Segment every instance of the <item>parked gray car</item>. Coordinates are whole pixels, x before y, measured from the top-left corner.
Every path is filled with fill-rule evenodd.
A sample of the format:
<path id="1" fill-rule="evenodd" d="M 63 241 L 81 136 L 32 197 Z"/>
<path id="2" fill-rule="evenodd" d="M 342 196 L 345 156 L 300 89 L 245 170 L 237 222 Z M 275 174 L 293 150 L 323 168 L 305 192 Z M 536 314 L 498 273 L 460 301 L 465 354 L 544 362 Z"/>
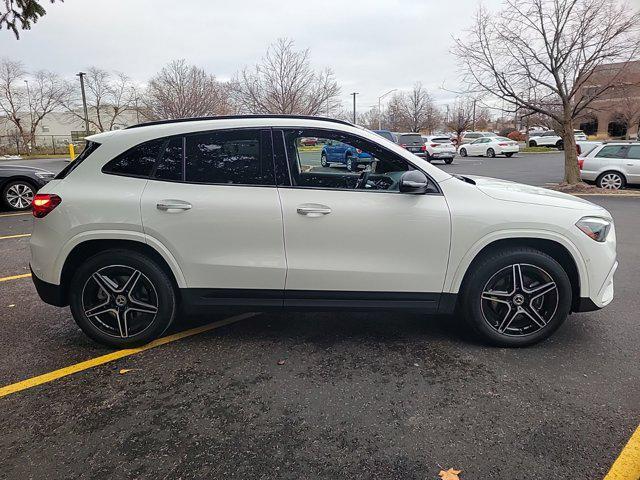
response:
<path id="1" fill-rule="evenodd" d="M 0 164 L 0 188 L 2 204 L 10 210 L 25 210 L 30 208 L 36 192 L 49 181 L 54 178 L 55 174 L 49 171 L 42 169 L 28 166 L 18 165 L 4 165 Z"/>

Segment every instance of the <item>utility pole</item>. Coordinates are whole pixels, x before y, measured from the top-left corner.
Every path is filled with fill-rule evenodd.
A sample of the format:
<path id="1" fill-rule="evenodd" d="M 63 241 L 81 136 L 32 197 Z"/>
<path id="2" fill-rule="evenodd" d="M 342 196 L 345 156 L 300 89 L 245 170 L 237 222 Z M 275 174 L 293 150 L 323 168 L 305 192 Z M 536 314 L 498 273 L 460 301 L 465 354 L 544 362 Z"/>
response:
<path id="1" fill-rule="evenodd" d="M 358 93 L 360 92 L 351 92 L 353 93 L 349 94 L 353 96 L 353 124 L 356 124 L 356 95 L 360 94 Z"/>
<path id="2" fill-rule="evenodd" d="M 80 79 L 82 97 L 84 113 L 85 125 L 85 136 L 89 136 L 89 123 L 87 106 L 85 90 L 84 81 L 85 72 L 79 72 L 77 75 Z"/>
<path id="3" fill-rule="evenodd" d="M 382 98 L 383 98 L 389 94 L 396 91 L 398 89 L 393 89 L 378 97 L 378 130 L 381 130 L 381 121 L 382 115 L 381 106 L 381 102 Z"/>
<path id="4" fill-rule="evenodd" d="M 475 131 L 476 119 L 476 99 L 474 99 L 473 102 L 473 116 L 472 127 L 472 131 Z"/>
<path id="5" fill-rule="evenodd" d="M 26 89 L 28 98 L 28 103 L 30 119 L 29 135 L 30 141 L 30 147 L 32 150 L 34 145 L 34 141 L 33 134 L 35 133 L 33 127 L 33 114 L 31 105 L 31 101 L 29 85 L 28 80 L 25 79 L 24 81 L 26 85 Z"/>

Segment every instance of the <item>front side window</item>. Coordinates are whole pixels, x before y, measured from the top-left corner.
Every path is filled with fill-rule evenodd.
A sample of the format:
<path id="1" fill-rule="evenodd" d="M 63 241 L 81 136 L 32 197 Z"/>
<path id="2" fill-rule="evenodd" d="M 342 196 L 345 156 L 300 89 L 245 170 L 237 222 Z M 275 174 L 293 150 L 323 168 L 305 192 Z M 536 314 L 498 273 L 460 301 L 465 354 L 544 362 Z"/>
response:
<path id="1" fill-rule="evenodd" d="M 626 146 L 620 145 L 609 145 L 611 146 L 606 146 L 601 149 L 595 156 L 601 158 L 620 158 L 624 157 L 624 151 L 626 148 Z"/>
<path id="2" fill-rule="evenodd" d="M 284 131 L 285 148 L 293 185 L 301 187 L 312 188 L 399 192 L 399 179 L 405 171 L 416 169 L 403 158 L 366 139 L 336 131 L 296 129 Z M 304 145 L 301 140 L 309 135 L 317 138 L 317 144 L 313 146 Z"/>
<path id="3" fill-rule="evenodd" d="M 136 146 L 119 155 L 104 166 L 101 170 L 105 173 L 137 177 L 148 177 L 151 173 L 159 154 L 164 141 L 162 140 L 153 140 Z"/>
<path id="4" fill-rule="evenodd" d="M 214 184 L 271 185 L 275 184 L 273 163 L 270 155 L 262 151 L 261 144 L 261 130 L 237 130 L 206 132 L 187 136 L 185 144 L 185 180 L 188 182 Z"/>

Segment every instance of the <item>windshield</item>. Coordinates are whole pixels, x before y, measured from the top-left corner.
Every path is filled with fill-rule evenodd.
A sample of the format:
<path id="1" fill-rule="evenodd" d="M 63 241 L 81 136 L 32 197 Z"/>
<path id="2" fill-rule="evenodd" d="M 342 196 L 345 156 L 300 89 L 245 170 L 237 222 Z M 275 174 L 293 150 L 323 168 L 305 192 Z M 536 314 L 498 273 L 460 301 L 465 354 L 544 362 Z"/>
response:
<path id="1" fill-rule="evenodd" d="M 421 136 L 417 134 L 402 134 L 398 135 L 398 142 L 402 144 L 423 144 L 424 142 Z"/>

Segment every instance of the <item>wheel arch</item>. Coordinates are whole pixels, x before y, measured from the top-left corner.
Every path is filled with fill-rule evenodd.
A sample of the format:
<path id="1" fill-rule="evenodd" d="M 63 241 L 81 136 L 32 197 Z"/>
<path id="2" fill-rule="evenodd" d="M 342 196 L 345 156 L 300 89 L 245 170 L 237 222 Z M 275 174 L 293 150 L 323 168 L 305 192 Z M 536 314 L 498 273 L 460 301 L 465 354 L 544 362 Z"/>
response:
<path id="1" fill-rule="evenodd" d="M 540 236 L 516 236 L 490 239 L 482 244 L 474 246 L 461 262 L 454 276 L 452 286 L 452 292 L 461 292 L 464 287 L 464 282 L 474 267 L 481 259 L 495 251 L 513 247 L 526 247 L 533 248 L 549 255 L 559 263 L 567 273 L 572 287 L 572 312 L 576 308 L 581 296 L 588 296 L 588 279 L 586 266 L 577 248 L 569 241 L 560 237 Z"/>
<path id="2" fill-rule="evenodd" d="M 0 190 L 4 190 L 5 187 L 10 183 L 16 181 L 23 181 L 30 184 L 37 191 L 40 187 L 37 182 L 37 181 L 27 176 L 21 175 L 14 175 L 0 180 Z"/>
<path id="3" fill-rule="evenodd" d="M 180 287 L 184 286 L 184 279 L 180 270 L 176 271 L 177 263 L 173 267 L 169 264 L 176 262 L 172 258 L 169 262 L 160 251 L 147 243 L 141 241 L 128 239 L 110 239 L 99 238 L 95 239 L 87 239 L 75 245 L 67 255 L 61 269 L 60 276 L 60 285 L 62 289 L 62 296 L 65 300 L 68 298 L 69 288 L 74 271 L 89 257 L 105 250 L 122 249 L 136 252 L 140 254 L 145 255 L 154 260 L 167 274 L 176 288 L 176 292 L 179 292 Z"/>

